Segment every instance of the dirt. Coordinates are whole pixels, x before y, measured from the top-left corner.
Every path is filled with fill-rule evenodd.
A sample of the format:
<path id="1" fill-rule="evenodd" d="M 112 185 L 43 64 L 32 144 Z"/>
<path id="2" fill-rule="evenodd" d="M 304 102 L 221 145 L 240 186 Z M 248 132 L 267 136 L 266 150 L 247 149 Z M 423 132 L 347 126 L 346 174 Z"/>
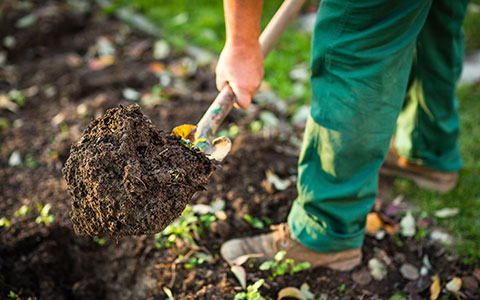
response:
<path id="1" fill-rule="evenodd" d="M 179 217 L 191 199 L 194 193 L 204 189 L 214 168 L 212 163 L 205 155 L 193 148 L 189 148 L 181 143 L 181 138 L 158 130 L 142 112 L 138 105 L 131 105 L 125 108 L 121 106 L 107 111 L 105 115 L 92 121 L 83 133 L 79 140 L 73 144 L 63 170 L 68 189 L 73 198 L 71 217 L 75 232 L 82 235 L 97 236 L 111 235 L 119 237 L 129 235 L 154 234 L 160 232 L 175 219 Z"/>
<path id="2" fill-rule="evenodd" d="M 287 141 L 275 135 L 253 135 L 248 133 L 248 124 L 256 114 L 242 114 L 233 110 L 226 121 L 237 123 L 242 133 L 234 139 L 231 153 L 212 175 L 205 191 L 196 192 L 190 204 L 210 204 L 218 200 L 225 200 L 225 219 L 216 221 L 195 238 L 196 249 L 211 256 L 208 262 L 188 268 L 178 258 L 191 254 L 192 247 L 178 243 L 169 248 L 157 248 L 153 235 L 131 236 L 100 240 L 77 235 L 70 220 L 71 200 L 61 171 L 70 153 L 70 146 L 77 140 L 93 118 L 100 117 L 109 109 L 120 104 L 125 107 L 133 103 L 122 96 L 122 89 L 129 87 L 148 94 L 159 79 L 148 68 L 152 62 L 160 62 L 167 67 L 183 57 L 183 53 L 174 53 L 159 61 L 151 56 L 154 39 L 131 31 L 114 19 L 104 17 L 94 7 L 89 12 L 74 19 L 64 18 L 61 31 L 44 37 L 25 49 L 8 56 L 6 65 L 0 68 L 0 94 L 16 88 L 27 93 L 26 104 L 13 111 L 0 107 L 0 117 L 8 121 L 9 127 L 0 129 L 0 217 L 6 217 L 12 225 L 0 227 L 0 299 L 6 298 L 11 291 L 26 299 L 168 299 L 164 288 L 170 289 L 176 299 L 231 299 L 242 289 L 227 264 L 219 255 L 220 244 L 228 239 L 266 232 L 268 228 L 254 229 L 243 219 L 244 213 L 263 220 L 270 218 L 273 224 L 285 221 L 291 204 L 297 195 L 294 182 L 284 191 L 275 190 L 266 180 L 265 172 L 270 169 L 281 178 L 295 179 L 297 156 Z M 258 263 L 246 267 L 248 285 L 263 277 L 267 282 L 259 291 L 266 297 L 276 298 L 279 290 L 287 286 L 299 287 L 306 282 L 317 297 L 324 293 L 331 299 L 388 299 L 395 293 L 404 293 L 414 299 L 428 299 L 431 276 L 439 274 L 443 285 L 455 275 L 479 283 L 471 276 L 476 266 L 466 264 L 443 248 L 427 239 L 404 238 L 397 235 L 388 235 L 381 241 L 367 235 L 362 251 L 364 256 L 361 264 L 351 272 L 337 272 L 319 268 L 268 280 L 268 273 L 258 270 Z M 152 124 L 168 132 L 176 125 L 196 123 L 216 94 L 213 69 L 200 67 L 195 73 L 173 81 L 181 84 L 168 86 L 164 90 L 166 99 L 154 105 L 142 107 L 142 111 L 151 118 Z M 105 37 L 113 41 L 117 51 L 115 64 L 98 70 L 89 68 L 87 54 L 99 37 Z M 381 281 L 372 280 L 362 285 L 353 280 L 368 269 L 368 260 L 378 254 L 378 248 L 390 259 L 387 276 Z M 20 38 L 22 30 L 34 31 L 36 26 L 18 30 L 10 25 L 30 12 L 15 6 L 21 1 L 3 1 L 0 5 L 10 5 L 8 22 L 1 18 L 0 37 L 8 27 L 8 33 Z M 398 269 L 405 261 L 419 268 L 425 255 L 429 257 L 432 267 L 425 276 L 413 281 L 403 278 Z M 375 208 L 380 214 L 396 195 L 392 195 L 388 181 L 382 181 L 381 198 Z M 51 204 L 50 214 L 55 218 L 52 224 L 36 223 L 39 212 L 36 207 Z M 63 4 L 52 1 L 34 1 L 33 10 L 54 5 L 62 11 Z M 22 165 L 9 165 L 9 159 L 16 150 L 22 157 Z M 461 289 L 468 299 L 479 299 L 478 291 Z M 14 214 L 25 204 L 32 211 L 22 216 Z M 444 298 L 457 299 L 452 295 L 448 295 L 443 287 L 442 294 Z M 80 63 L 73 63 L 80 56 Z"/>

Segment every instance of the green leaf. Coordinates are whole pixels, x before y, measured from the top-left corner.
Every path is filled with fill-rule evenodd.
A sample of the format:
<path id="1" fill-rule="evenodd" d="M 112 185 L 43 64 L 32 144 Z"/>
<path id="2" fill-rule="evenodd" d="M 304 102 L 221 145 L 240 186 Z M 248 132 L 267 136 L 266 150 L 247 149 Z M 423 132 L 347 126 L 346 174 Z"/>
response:
<path id="1" fill-rule="evenodd" d="M 287 252 L 283 250 L 278 252 L 277 252 L 274 258 L 275 260 L 275 261 L 279 262 L 280 261 L 285 257 L 286 253 Z"/>
<path id="2" fill-rule="evenodd" d="M 271 269 L 274 265 L 275 267 L 275 262 L 273 261 L 266 261 L 262 263 L 259 267 L 260 270 L 265 271 Z"/>
<path id="3" fill-rule="evenodd" d="M 1 217 L 3 218 L 0 218 L 0 227 L 10 227 L 11 225 L 10 221 L 5 217 Z"/>

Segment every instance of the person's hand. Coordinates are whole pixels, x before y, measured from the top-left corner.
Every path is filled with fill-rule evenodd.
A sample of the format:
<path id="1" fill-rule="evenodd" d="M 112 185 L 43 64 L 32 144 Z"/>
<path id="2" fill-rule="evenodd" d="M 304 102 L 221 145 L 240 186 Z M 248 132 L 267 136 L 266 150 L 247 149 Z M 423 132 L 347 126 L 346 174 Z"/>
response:
<path id="1" fill-rule="evenodd" d="M 216 69 L 216 86 L 220 92 L 228 83 L 236 97 L 237 101 L 234 105 L 238 108 L 245 109 L 249 107 L 251 103 L 251 99 L 255 94 L 261 83 L 264 73 L 264 68 L 263 57 L 258 40 L 249 44 L 235 44 L 227 42 L 221 53 Z"/>

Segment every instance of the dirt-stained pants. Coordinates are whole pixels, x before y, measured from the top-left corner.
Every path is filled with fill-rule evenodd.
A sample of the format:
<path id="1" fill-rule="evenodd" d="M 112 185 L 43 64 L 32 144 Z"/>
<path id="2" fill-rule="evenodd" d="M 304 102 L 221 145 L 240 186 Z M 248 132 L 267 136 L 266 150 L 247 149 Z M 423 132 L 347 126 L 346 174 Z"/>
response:
<path id="1" fill-rule="evenodd" d="M 412 0 L 408 1 L 376 0 L 323 0 L 317 16 L 312 44 L 312 91 L 311 116 L 307 123 L 304 142 L 299 161 L 298 197 L 293 204 L 288 220 L 293 236 L 308 248 L 325 253 L 361 247 L 363 242 L 366 216 L 373 204 L 377 191 L 378 171 L 385 157 L 392 136 L 398 123 L 395 140 L 398 151 L 411 160 L 438 170 L 451 171 L 459 170 L 462 163 L 458 148 L 459 121 L 456 110 L 455 87 L 460 74 L 463 60 L 463 37 L 462 24 L 469 1 L 435 0 Z"/>

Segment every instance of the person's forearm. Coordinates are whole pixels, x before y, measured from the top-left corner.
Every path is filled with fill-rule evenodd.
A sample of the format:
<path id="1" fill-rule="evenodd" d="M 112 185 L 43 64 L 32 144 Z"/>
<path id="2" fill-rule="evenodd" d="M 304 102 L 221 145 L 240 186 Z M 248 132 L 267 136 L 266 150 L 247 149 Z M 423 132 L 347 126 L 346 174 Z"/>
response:
<path id="1" fill-rule="evenodd" d="M 227 38 L 225 43 L 237 46 L 247 46 L 253 43 L 258 43 L 258 39 L 260 35 L 261 25 L 260 26 L 263 4 L 263 0 L 224 0 L 224 5 L 226 28 Z"/>

